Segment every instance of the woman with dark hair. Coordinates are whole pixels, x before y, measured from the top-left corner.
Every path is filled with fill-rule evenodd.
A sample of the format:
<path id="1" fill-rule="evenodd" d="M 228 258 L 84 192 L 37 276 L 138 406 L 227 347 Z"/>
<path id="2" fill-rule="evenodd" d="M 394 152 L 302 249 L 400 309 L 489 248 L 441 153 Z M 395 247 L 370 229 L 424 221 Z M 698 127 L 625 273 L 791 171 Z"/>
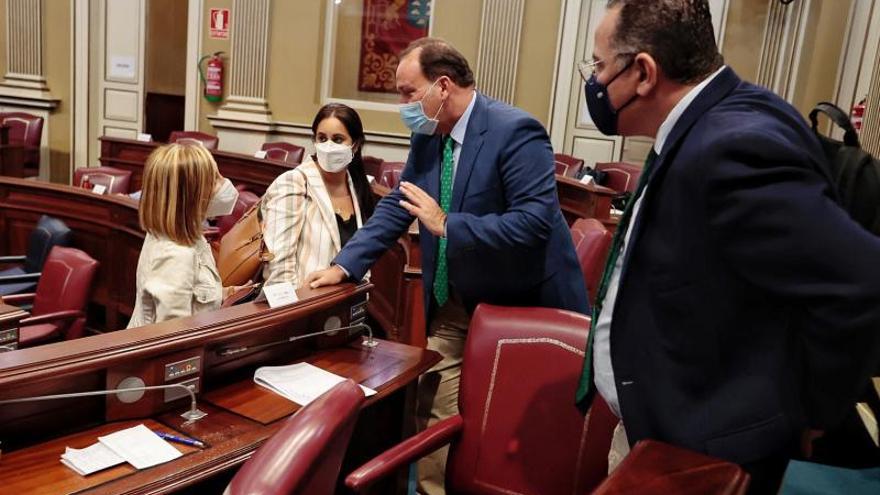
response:
<path id="1" fill-rule="evenodd" d="M 264 267 L 265 286 L 287 281 L 298 287 L 303 283 L 306 274 L 328 267 L 335 256 L 373 212 L 372 195 L 362 162 L 362 150 L 365 140 L 362 123 L 356 111 L 343 104 L 331 103 L 322 107 L 314 118 L 312 130 L 315 153 L 294 169 L 279 176 L 266 191 L 261 204 L 264 240 L 272 258 Z"/>

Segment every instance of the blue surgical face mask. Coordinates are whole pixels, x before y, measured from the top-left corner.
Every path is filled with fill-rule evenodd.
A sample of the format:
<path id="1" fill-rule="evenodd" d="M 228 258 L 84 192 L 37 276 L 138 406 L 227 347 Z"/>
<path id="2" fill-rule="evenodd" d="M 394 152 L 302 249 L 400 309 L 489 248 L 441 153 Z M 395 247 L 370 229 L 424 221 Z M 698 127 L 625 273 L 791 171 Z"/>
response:
<path id="1" fill-rule="evenodd" d="M 433 89 L 437 82 L 436 80 L 424 95 L 421 100 L 414 102 L 399 105 L 399 110 L 402 121 L 413 133 L 428 135 L 433 135 L 439 123 L 437 117 L 442 109 L 444 102 L 442 102 L 437 112 L 433 118 L 429 118 L 424 111 L 423 101 Z"/>

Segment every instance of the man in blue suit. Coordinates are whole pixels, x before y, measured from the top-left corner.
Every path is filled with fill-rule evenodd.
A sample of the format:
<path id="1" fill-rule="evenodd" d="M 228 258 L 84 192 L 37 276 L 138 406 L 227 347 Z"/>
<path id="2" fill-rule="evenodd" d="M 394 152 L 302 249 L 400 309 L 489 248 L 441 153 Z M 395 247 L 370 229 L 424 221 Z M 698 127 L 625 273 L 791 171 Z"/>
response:
<path id="1" fill-rule="evenodd" d="M 464 56 L 443 40 L 426 38 L 415 42 L 401 53 L 396 78 L 402 121 L 413 131 L 409 156 L 399 187 L 379 202 L 373 215 L 337 256 L 332 267 L 306 277 L 312 287 L 338 283 L 349 277 L 360 280 L 375 261 L 405 232 L 415 217 L 419 220 L 425 303 L 429 325 L 428 347 L 440 351 L 444 360 L 420 380 L 418 415 L 429 423 L 457 413 L 458 376 L 470 312 L 480 303 L 561 308 L 588 314 L 586 289 L 569 231 L 560 210 L 556 188 L 553 152 L 544 127 L 525 112 L 475 92 L 473 74 Z M 428 474 L 442 487 L 444 464 L 438 460 Z M 423 490 L 439 492 L 423 485 Z"/>
<path id="2" fill-rule="evenodd" d="M 589 111 L 597 127 L 605 133 L 656 138 L 639 186 L 620 222 L 598 297 L 578 400 L 586 406 L 596 389 L 622 421 L 629 444 L 645 438 L 658 439 L 742 464 L 752 475 L 753 493 L 775 492 L 788 459 L 798 454 L 811 432 L 833 426 L 852 405 L 877 363 L 880 340 L 880 241 L 854 222 L 837 202 L 820 144 L 796 109 L 769 91 L 740 80 L 717 53 L 707 0 L 613 0 L 595 35 L 593 61 L 581 66 Z"/>

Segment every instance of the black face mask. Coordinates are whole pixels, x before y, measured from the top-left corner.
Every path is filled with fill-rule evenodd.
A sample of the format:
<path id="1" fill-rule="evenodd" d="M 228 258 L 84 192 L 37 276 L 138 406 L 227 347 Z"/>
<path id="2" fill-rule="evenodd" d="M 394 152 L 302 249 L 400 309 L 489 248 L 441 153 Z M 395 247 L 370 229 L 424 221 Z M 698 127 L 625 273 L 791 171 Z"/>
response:
<path id="1" fill-rule="evenodd" d="M 618 117 L 619 113 L 639 97 L 637 93 L 619 108 L 615 110 L 612 106 L 608 92 L 608 88 L 616 79 L 633 65 L 634 61 L 632 60 L 605 85 L 599 82 L 594 73 L 585 84 L 585 97 L 589 113 L 597 129 L 604 134 L 609 136 L 618 135 Z"/>

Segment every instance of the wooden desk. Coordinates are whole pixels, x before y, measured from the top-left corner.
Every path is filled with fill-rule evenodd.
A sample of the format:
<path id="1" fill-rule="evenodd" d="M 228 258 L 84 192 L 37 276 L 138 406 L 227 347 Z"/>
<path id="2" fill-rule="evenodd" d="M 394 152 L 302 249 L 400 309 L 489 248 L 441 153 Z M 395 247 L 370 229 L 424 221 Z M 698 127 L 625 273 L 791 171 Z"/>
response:
<path id="1" fill-rule="evenodd" d="M 26 149 L 24 145 L 20 144 L 0 144 L 0 176 L 5 176 L 23 178 L 25 174 L 24 171 L 24 165 Z"/>
<path id="2" fill-rule="evenodd" d="M 595 218 L 606 224 L 610 219 L 611 200 L 617 193 L 611 189 L 594 184 L 585 185 L 576 179 L 557 175 L 557 188 L 560 206 L 569 225 L 579 218 Z"/>
<path id="3" fill-rule="evenodd" d="M 294 167 L 286 162 L 268 159 L 261 159 L 248 155 L 223 151 L 213 150 L 211 152 L 217 163 L 220 173 L 237 185 L 245 185 L 252 191 L 261 196 L 276 177 Z M 152 150 L 166 143 L 148 142 L 105 136 L 100 138 L 101 144 L 101 153 L 100 160 L 102 165 L 132 171 L 130 190 L 136 191 L 141 189 L 142 177 L 145 162 Z"/>
<path id="4" fill-rule="evenodd" d="M 148 385 L 161 383 L 163 366 L 184 356 L 199 356 L 202 362 L 195 377 L 202 391 L 199 408 L 209 416 L 189 425 L 178 415 L 189 404 L 186 398 L 166 404 L 146 397 L 126 406 L 113 397 L 75 399 L 0 406 L 0 437 L 6 450 L 0 462 L 3 491 L 31 494 L 51 485 L 53 493 L 167 493 L 203 480 L 246 461 L 298 406 L 252 384 L 253 369 L 261 365 L 307 361 L 376 389 L 378 394 L 367 401 L 356 430 L 346 465 L 351 468 L 402 437 L 404 395 L 417 376 L 440 360 L 434 352 L 382 340 L 376 348 L 361 347 L 360 339 L 342 335 L 299 341 L 223 356 L 224 349 L 252 346 L 321 328 L 330 317 L 337 317 L 343 326 L 350 324 L 352 311 L 363 306 L 369 285 L 348 285 L 333 288 L 299 291 L 302 300 L 295 305 L 272 309 L 252 303 L 150 326 L 0 354 L 0 398 L 7 398 L 114 387 L 122 376 L 139 376 Z M 122 465 L 84 479 L 60 464 L 59 457 L 65 446 L 80 447 L 92 443 L 97 436 L 143 422 L 206 442 L 207 449 L 189 451 L 180 459 L 139 472 Z M 189 375 L 173 382 L 191 379 Z"/>
<path id="5" fill-rule="evenodd" d="M 19 322 L 30 314 L 17 307 L 4 304 L 0 296 L 0 353 L 17 349 L 19 337 L 18 329 L 20 325 Z"/>
<path id="6" fill-rule="evenodd" d="M 0 255 L 18 255 L 26 252 L 28 237 L 42 215 L 49 215 L 64 221 L 73 232 L 73 246 L 86 252 L 100 263 L 92 290 L 89 324 L 98 328 L 114 330 L 124 327 L 133 309 L 136 286 L 136 267 L 145 235 L 138 222 L 138 202 L 123 196 L 99 195 L 71 186 L 5 177 L 0 178 Z"/>

